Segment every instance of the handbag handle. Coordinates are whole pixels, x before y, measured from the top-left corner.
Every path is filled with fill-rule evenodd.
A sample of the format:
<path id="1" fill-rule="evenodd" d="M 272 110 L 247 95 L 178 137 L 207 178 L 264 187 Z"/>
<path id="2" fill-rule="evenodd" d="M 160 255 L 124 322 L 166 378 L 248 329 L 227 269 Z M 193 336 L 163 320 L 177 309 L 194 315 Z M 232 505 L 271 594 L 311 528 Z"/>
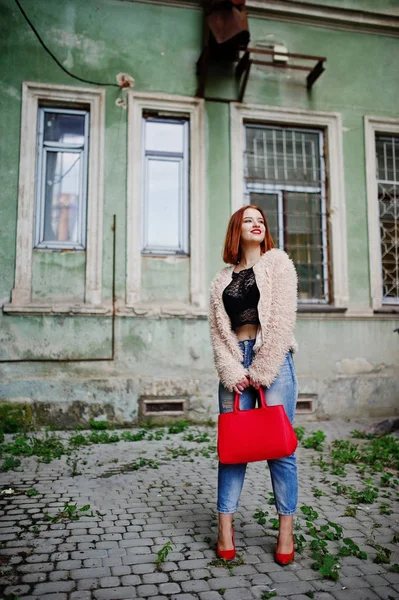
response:
<path id="1" fill-rule="evenodd" d="M 265 395 L 264 391 L 262 387 L 260 387 L 256 390 L 259 394 L 260 399 L 261 403 L 261 408 L 267 408 L 266 398 Z M 240 394 L 236 393 L 234 399 L 234 411 L 241 411 L 239 399 L 240 399 Z"/>

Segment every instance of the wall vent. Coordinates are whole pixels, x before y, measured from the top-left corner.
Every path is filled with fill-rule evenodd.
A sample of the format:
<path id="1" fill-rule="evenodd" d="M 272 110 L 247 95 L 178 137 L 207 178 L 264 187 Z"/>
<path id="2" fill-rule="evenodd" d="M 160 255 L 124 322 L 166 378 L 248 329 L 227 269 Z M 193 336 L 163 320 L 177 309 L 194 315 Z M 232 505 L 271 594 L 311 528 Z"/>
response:
<path id="1" fill-rule="evenodd" d="M 141 399 L 141 414 L 144 416 L 154 415 L 152 416 L 161 415 L 183 415 L 185 412 L 185 399 L 156 399 L 150 398 L 148 399 Z"/>
<path id="2" fill-rule="evenodd" d="M 315 409 L 315 405 L 317 396 L 315 395 L 311 395 L 299 394 L 296 407 L 296 414 L 308 414 L 313 413 Z"/>

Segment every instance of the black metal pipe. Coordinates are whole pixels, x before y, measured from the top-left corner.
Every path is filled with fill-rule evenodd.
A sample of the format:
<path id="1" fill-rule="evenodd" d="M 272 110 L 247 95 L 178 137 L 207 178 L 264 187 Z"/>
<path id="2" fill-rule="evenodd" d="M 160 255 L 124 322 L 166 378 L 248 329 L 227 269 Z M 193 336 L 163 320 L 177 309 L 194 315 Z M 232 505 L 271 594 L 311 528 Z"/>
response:
<path id="1" fill-rule="evenodd" d="M 0 364 L 17 363 L 66 363 L 89 362 L 95 362 L 114 361 L 115 355 L 115 329 L 116 307 L 115 279 L 116 263 L 116 216 L 114 213 L 112 226 L 113 236 L 113 249 L 112 272 L 112 310 L 111 333 L 111 356 L 107 357 L 91 358 L 93 357 L 85 358 L 67 358 L 63 359 L 57 358 L 44 358 L 22 359 L 10 359 L 0 360 Z M 65 315 L 69 317 L 76 317 L 76 315 Z"/>

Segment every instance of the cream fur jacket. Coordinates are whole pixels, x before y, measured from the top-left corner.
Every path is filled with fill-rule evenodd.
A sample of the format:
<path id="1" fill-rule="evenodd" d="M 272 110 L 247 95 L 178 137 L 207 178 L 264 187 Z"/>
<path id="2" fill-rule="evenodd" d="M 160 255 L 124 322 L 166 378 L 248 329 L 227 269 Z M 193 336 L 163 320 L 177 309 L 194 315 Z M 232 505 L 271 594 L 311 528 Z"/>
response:
<path id="1" fill-rule="evenodd" d="M 271 249 L 262 255 L 253 268 L 260 295 L 258 310 L 260 324 L 258 328 L 254 350 L 255 355 L 251 365 L 247 370 L 241 365 L 242 353 L 238 343 L 238 339 L 231 327 L 231 321 L 225 309 L 222 297 L 223 291 L 231 281 L 234 266 L 224 268 L 215 277 L 211 284 L 210 297 L 209 324 L 216 368 L 220 379 L 225 388 L 232 392 L 234 386 L 247 375 L 253 382 L 269 388 L 277 375 L 288 351 L 296 351 L 296 344 L 293 333 L 296 319 L 297 299 L 297 275 L 293 262 L 283 250 Z"/>

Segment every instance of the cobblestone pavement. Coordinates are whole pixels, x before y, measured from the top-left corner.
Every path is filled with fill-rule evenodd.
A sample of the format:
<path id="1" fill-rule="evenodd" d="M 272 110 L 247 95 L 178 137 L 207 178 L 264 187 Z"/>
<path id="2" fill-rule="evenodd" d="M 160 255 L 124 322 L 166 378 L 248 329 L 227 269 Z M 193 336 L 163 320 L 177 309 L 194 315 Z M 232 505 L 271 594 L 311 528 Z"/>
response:
<path id="1" fill-rule="evenodd" d="M 352 516 L 343 516 L 351 501 L 331 484 L 335 482 L 361 490 L 367 485 L 355 465 L 347 465 L 345 476 L 334 475 L 322 464 L 329 456 L 328 443 L 335 439 L 348 439 L 353 429 L 363 429 L 368 422 L 351 420 L 302 423 L 308 436 L 314 430 L 323 430 L 327 436 L 324 453 L 300 446 L 297 452 L 299 466 L 300 506 L 311 506 L 320 514 L 315 522 L 317 527 L 331 521 L 343 527 L 343 537 L 351 538 L 367 555 L 367 560 L 351 556 L 340 558 L 339 581 L 327 579 L 312 567 L 309 530 L 303 511 L 297 510 L 296 533 L 307 539 L 302 554 L 296 553 L 295 563 L 283 568 L 274 563 L 273 556 L 276 532 L 273 528 L 274 506 L 269 505 L 271 486 L 266 463 L 250 464 L 235 522 L 238 559 L 231 566 L 215 560 L 216 517 L 215 505 L 217 460 L 214 450 L 216 429 L 194 426 L 176 435 L 158 434 L 151 440 L 129 441 L 80 447 L 71 457 L 64 456 L 46 464 L 33 457 L 22 458 L 18 470 L 0 473 L 0 527 L 0 598 L 24 600 L 119 600 L 125 599 L 176 600 L 248 600 L 269 598 L 299 600 L 363 600 L 399 598 L 399 575 L 391 566 L 399 561 L 398 540 L 399 528 L 398 489 L 380 487 L 381 472 L 372 476 L 380 496 L 371 504 L 358 504 Z M 90 504 L 79 520 L 59 519 L 66 502 L 76 503 L 78 509 Z M 373 562 L 381 549 L 366 544 L 371 540 L 391 551 L 390 565 Z M 259 524 L 259 510 L 268 511 L 264 524 Z M 158 553 L 170 541 L 171 549 L 167 547 L 157 566 Z M 327 542 L 333 548 L 342 545 L 342 541 Z M 198 436 L 200 441 L 187 441 L 187 435 Z M 27 495 L 29 488 L 40 492 L 35 496 Z M 66 440 L 73 434 L 61 433 L 62 439 Z M 5 493 L 9 487 L 14 493 Z"/>

